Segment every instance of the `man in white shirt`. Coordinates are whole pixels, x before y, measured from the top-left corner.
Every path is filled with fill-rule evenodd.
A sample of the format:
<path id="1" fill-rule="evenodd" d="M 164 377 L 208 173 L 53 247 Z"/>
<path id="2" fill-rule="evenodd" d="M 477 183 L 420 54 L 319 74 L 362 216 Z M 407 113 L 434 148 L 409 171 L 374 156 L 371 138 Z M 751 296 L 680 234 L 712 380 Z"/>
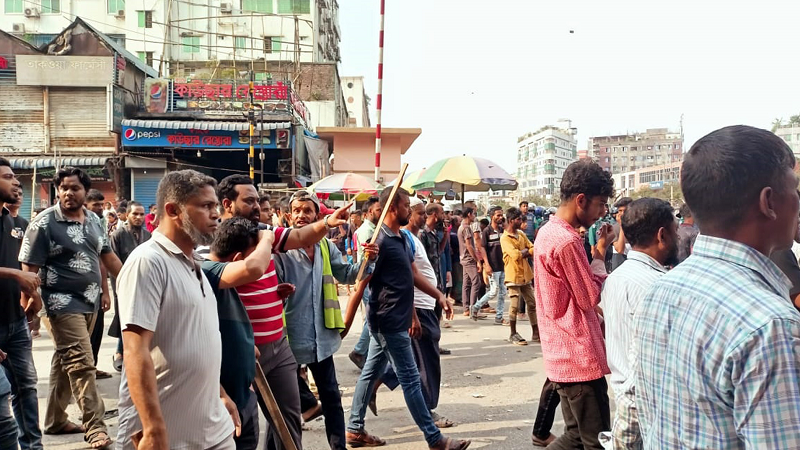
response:
<path id="1" fill-rule="evenodd" d="M 667 272 L 666 266 L 677 264 L 678 245 L 677 222 L 669 202 L 653 198 L 643 198 L 627 204 L 627 210 L 621 219 L 621 227 L 626 239 L 632 247 L 627 258 L 606 280 L 601 295 L 602 306 L 606 323 L 606 340 L 608 364 L 611 371 L 611 386 L 615 395 L 617 407 L 612 427 L 614 449 L 642 449 L 642 444 L 635 401 L 634 371 L 636 356 L 632 351 L 634 314 L 638 305 L 652 284 Z"/>
<path id="2" fill-rule="evenodd" d="M 159 224 L 151 239 L 132 251 L 117 279 L 118 292 L 125 358 L 120 389 L 118 442 L 120 449 L 176 449 L 233 450 L 235 446 L 233 438 L 234 431 L 239 434 L 241 425 L 237 409 L 220 384 L 222 346 L 215 294 L 200 265 L 203 260 L 194 250 L 197 245 L 210 245 L 218 223 L 218 202 L 214 179 L 192 170 L 170 172 L 161 180 L 156 194 Z"/>

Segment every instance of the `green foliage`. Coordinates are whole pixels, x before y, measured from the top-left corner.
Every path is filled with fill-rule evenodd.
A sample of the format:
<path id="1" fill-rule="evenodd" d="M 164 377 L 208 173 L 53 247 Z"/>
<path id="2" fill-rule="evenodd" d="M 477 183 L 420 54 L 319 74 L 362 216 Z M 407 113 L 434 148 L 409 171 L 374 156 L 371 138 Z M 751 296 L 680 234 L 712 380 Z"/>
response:
<path id="1" fill-rule="evenodd" d="M 676 207 L 680 205 L 685 201 L 679 183 L 675 182 L 676 183 L 665 183 L 663 189 L 653 190 L 648 186 L 644 186 L 631 194 L 631 198 L 636 199 L 648 197 L 659 198 L 670 202 L 674 206 Z"/>

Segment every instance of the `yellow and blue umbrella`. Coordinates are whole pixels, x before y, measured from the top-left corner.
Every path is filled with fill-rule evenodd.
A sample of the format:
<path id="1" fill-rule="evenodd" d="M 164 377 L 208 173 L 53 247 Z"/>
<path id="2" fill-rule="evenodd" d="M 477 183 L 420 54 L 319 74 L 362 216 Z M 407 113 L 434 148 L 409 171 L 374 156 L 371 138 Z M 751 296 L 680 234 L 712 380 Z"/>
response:
<path id="1" fill-rule="evenodd" d="M 515 178 L 495 163 L 487 159 L 465 156 L 458 156 L 437 161 L 423 171 L 411 187 L 415 190 L 423 190 L 445 192 L 452 190 L 456 192 L 479 192 L 505 190 L 517 190 L 518 184 Z"/>

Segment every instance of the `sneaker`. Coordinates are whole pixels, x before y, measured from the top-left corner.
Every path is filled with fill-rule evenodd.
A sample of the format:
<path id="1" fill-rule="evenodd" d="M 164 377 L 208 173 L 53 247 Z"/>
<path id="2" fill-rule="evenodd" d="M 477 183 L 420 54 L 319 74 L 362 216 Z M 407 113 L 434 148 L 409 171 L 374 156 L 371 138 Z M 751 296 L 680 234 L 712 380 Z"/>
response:
<path id="1" fill-rule="evenodd" d="M 527 341 L 518 333 L 512 334 L 509 340 L 514 344 L 518 345 L 523 346 L 527 345 Z"/>

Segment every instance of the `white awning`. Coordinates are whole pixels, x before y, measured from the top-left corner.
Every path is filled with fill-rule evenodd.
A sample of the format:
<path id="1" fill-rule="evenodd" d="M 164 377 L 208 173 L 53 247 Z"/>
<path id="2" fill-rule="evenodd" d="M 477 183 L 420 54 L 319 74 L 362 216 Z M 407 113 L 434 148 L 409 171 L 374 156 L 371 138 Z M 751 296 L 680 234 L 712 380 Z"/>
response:
<path id="1" fill-rule="evenodd" d="M 239 121 L 235 122 L 229 121 L 184 121 L 162 120 L 154 120 L 124 119 L 121 125 L 133 127 L 163 129 L 184 130 L 188 129 L 203 130 L 207 130 L 238 131 L 249 130 L 249 123 L 245 121 Z M 291 122 L 260 122 L 255 125 L 255 130 L 264 130 L 287 129 L 291 128 Z"/>

